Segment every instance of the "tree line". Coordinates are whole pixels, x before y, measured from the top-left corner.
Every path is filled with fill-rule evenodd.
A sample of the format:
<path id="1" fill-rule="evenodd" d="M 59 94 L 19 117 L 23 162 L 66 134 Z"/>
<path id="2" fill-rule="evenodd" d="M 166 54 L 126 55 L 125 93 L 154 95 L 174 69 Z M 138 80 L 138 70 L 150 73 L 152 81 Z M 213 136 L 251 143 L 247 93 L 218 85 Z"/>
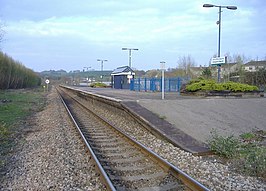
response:
<path id="1" fill-rule="evenodd" d="M 0 51 L 0 89 L 13 89 L 28 88 L 37 86 L 41 84 L 41 80 L 39 76 L 32 70 L 27 68 L 19 62 L 14 60 L 14 59 Z"/>

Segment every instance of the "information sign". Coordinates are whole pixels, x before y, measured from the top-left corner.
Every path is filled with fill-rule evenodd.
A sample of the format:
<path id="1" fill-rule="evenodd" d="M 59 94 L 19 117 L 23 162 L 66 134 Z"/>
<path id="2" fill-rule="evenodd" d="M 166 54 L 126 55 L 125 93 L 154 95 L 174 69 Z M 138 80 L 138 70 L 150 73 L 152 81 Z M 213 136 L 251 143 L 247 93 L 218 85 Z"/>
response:
<path id="1" fill-rule="evenodd" d="M 225 64 L 225 59 L 226 61 L 225 57 L 214 57 L 216 58 L 212 58 L 211 63 L 211 65 L 220 65 Z"/>

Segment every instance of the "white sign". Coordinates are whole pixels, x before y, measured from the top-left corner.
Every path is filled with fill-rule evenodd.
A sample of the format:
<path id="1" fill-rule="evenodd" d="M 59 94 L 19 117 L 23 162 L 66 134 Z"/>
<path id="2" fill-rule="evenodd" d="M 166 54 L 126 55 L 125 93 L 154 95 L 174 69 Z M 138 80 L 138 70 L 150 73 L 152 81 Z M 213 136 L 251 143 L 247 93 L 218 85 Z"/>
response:
<path id="1" fill-rule="evenodd" d="M 45 82 L 47 84 L 49 84 L 50 80 L 49 82 L 49 79 L 46 79 Z"/>
<path id="2" fill-rule="evenodd" d="M 212 58 L 211 63 L 211 65 L 218 65 L 225 64 L 225 57 L 214 57 L 216 58 Z"/>

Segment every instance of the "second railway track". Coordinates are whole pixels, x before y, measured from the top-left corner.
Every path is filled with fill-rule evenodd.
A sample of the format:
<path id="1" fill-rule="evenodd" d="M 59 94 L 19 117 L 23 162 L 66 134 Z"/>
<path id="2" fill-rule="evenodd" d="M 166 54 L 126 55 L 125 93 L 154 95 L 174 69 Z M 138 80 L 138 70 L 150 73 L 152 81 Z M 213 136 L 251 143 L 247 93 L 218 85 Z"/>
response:
<path id="1" fill-rule="evenodd" d="M 79 101 L 67 94 L 67 92 L 59 88 L 59 92 L 63 101 L 73 120 L 91 152 L 96 158 L 98 167 L 103 174 L 108 190 L 209 190 L 198 182 L 190 177 L 179 169 L 166 161 L 154 153 L 150 151 L 141 144 L 132 139 L 117 128 L 112 123 L 100 116 L 99 116 L 87 107 L 83 106 Z"/>

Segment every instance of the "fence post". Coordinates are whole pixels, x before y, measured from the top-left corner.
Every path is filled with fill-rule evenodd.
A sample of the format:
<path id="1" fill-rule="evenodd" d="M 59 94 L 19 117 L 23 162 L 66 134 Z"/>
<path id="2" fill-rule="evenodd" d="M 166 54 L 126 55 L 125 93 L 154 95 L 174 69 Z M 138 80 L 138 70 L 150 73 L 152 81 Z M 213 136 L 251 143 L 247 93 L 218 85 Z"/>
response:
<path id="1" fill-rule="evenodd" d="M 140 78 L 138 78 L 138 86 L 139 84 L 138 88 L 139 92 L 141 89 Z"/>
<path id="2" fill-rule="evenodd" d="M 155 89 L 154 84 L 155 83 L 153 78 L 151 78 L 150 81 L 150 90 L 153 91 L 154 91 L 154 87 Z"/>
<path id="3" fill-rule="evenodd" d="M 179 76 L 178 78 L 177 81 L 177 87 L 178 95 L 180 95 L 181 84 L 181 80 Z"/>
<path id="4" fill-rule="evenodd" d="M 171 80 L 172 79 L 168 78 L 168 87 L 169 85 L 168 89 L 170 93 L 171 91 Z"/>
<path id="5" fill-rule="evenodd" d="M 147 90 L 147 80 L 145 76 L 144 81 L 144 89 L 146 93 Z"/>
<path id="6" fill-rule="evenodd" d="M 134 91 L 134 79 L 133 77 L 130 81 L 130 90 L 133 91 Z"/>

